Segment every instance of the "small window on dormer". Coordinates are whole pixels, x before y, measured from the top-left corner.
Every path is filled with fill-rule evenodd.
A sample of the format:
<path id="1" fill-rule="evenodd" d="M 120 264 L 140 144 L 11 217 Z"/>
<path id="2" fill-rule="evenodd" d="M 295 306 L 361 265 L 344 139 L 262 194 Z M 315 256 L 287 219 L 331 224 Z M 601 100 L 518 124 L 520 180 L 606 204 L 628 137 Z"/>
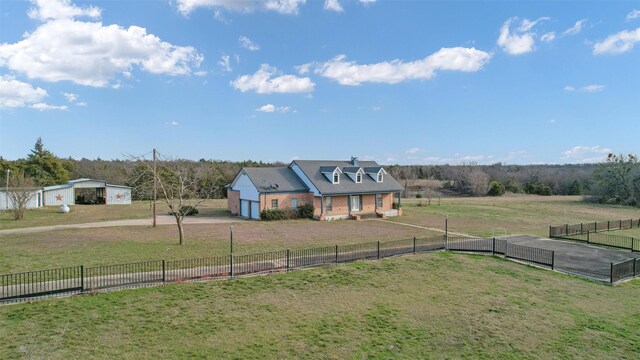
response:
<path id="1" fill-rule="evenodd" d="M 377 182 L 383 182 L 383 175 L 382 171 L 380 171 L 377 176 Z"/>
<path id="2" fill-rule="evenodd" d="M 362 174 L 358 172 L 356 175 L 356 183 L 361 183 L 362 181 Z"/>
<path id="3" fill-rule="evenodd" d="M 339 174 L 337 171 L 333 173 L 333 182 L 334 184 L 338 184 L 339 182 Z"/>

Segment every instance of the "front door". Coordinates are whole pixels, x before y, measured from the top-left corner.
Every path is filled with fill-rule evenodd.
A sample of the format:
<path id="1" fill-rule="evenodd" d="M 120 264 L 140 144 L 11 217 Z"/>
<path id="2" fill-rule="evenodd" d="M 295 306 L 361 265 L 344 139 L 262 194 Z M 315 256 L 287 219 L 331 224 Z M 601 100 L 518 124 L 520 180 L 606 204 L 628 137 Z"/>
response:
<path id="1" fill-rule="evenodd" d="M 351 211 L 360 211 L 360 196 L 351 196 Z"/>

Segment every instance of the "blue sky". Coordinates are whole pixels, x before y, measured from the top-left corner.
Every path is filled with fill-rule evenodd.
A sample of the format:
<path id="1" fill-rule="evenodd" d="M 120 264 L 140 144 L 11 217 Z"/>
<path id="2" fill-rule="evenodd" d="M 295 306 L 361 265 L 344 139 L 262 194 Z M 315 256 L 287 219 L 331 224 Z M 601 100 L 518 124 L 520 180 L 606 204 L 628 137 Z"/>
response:
<path id="1" fill-rule="evenodd" d="M 346 159 L 353 155 L 387 164 L 530 163 L 574 163 L 598 161 L 609 152 L 640 153 L 640 2 L 608 1 L 597 2 L 403 1 L 205 0 L 133 1 L 10 0 L 0 2 L 0 155 L 10 160 L 26 156 L 40 135 L 46 147 L 61 157 L 114 159 L 148 152 L 154 147 L 174 157 L 237 160 Z"/>

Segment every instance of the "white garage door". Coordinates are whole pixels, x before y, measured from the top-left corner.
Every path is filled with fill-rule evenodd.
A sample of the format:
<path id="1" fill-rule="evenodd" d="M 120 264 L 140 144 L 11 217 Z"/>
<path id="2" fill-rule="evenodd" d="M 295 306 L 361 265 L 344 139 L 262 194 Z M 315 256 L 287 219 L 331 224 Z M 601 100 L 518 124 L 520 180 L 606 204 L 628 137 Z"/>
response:
<path id="1" fill-rule="evenodd" d="M 251 219 L 258 219 L 260 218 L 259 207 L 259 202 L 256 202 L 252 201 L 251 204 Z"/>
<path id="2" fill-rule="evenodd" d="M 248 200 L 241 200 L 240 203 L 240 215 L 244 217 L 249 217 L 249 205 L 250 201 Z"/>

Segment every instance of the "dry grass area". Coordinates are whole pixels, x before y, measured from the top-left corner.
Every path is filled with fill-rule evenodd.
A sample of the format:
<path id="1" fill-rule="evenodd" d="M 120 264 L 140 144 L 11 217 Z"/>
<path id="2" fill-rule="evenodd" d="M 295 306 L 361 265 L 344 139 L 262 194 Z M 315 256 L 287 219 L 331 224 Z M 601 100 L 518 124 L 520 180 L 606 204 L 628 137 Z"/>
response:
<path id="1" fill-rule="evenodd" d="M 103 228 L 62 230 L 28 234 L 3 235 L 0 239 L 0 274 L 84 264 L 86 266 L 123 263 L 148 260 L 197 258 L 218 255 L 225 255 L 229 253 L 229 224 L 195 224 L 185 225 L 186 245 L 178 246 L 176 226 L 168 225 L 155 227 L 137 226 Z M 293 220 L 295 221 L 265 222 L 249 221 L 234 223 L 234 253 L 241 254 L 262 252 L 289 248 L 296 249 L 341 244 L 361 243 L 380 240 L 389 240 L 431 236 L 435 234 L 426 230 L 380 221 L 349 221 L 321 222 L 310 220 Z"/>
<path id="2" fill-rule="evenodd" d="M 15 221 L 10 212 L 4 211 L 0 211 L 0 229 L 6 229 L 65 224 L 72 224 L 96 222 L 116 220 L 151 218 L 152 214 L 151 203 L 146 201 L 135 201 L 130 205 L 74 205 L 70 206 L 71 212 L 66 214 L 60 213 L 58 207 L 47 207 L 27 210 L 24 220 L 19 221 Z M 215 216 L 228 216 L 227 205 L 226 199 L 212 199 L 205 202 L 199 209 L 200 212 L 199 217 Z M 169 210 L 165 203 L 158 201 L 157 206 L 157 214 L 167 214 Z"/>
<path id="3" fill-rule="evenodd" d="M 130 290 L 98 295 L 48 300 L 35 303 L 0 307 L 0 358 L 39 358 L 58 359 L 81 358 L 108 359 L 207 358 L 248 359 L 388 359 L 468 358 L 499 359 L 635 359 L 640 351 L 640 280 L 613 286 L 603 285 L 491 257 L 445 253 L 410 256 L 267 276 L 214 282 L 179 284 L 155 288 Z"/>
<path id="4" fill-rule="evenodd" d="M 637 208 L 609 205 L 603 205 L 584 202 L 581 196 L 547 196 L 525 195 L 508 195 L 500 197 L 459 198 L 442 198 L 439 206 L 436 198 L 428 207 L 425 199 L 403 199 L 403 216 L 392 219 L 395 221 L 439 228 L 444 228 L 444 222 L 445 214 L 449 219 L 449 230 L 464 233 L 481 236 L 491 236 L 495 228 L 505 228 L 509 234 L 525 234 L 547 236 L 549 225 L 560 225 L 565 223 L 565 212 L 567 222 L 571 224 L 583 222 L 603 221 L 607 220 L 636 218 L 640 217 L 640 212 Z"/>

